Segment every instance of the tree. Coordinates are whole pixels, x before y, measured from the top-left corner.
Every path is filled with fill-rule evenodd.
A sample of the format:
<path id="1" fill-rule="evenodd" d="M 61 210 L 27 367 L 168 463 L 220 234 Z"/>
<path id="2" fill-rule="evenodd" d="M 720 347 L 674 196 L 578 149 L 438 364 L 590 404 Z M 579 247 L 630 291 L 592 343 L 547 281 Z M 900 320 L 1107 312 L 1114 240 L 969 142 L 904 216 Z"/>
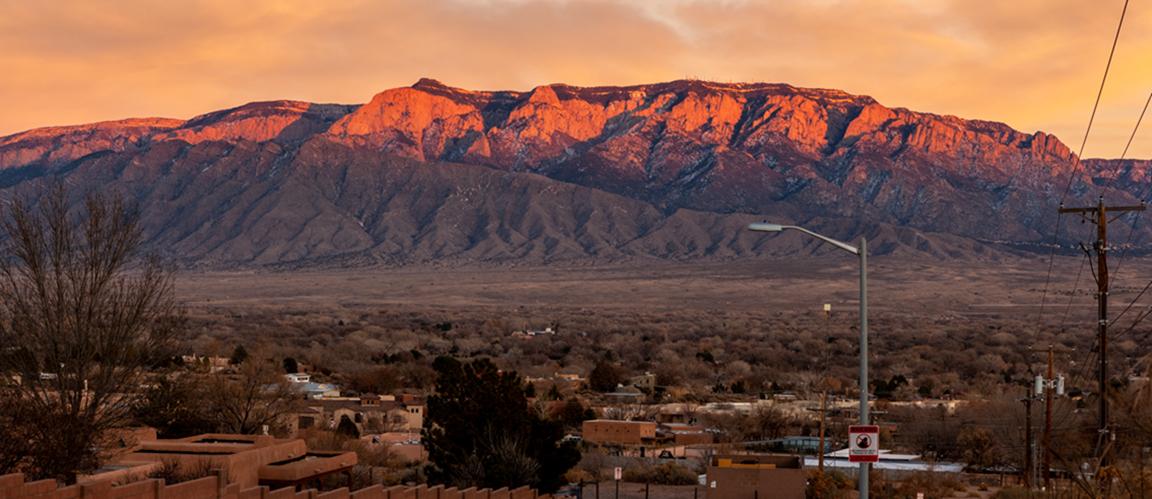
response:
<path id="1" fill-rule="evenodd" d="M 134 408 L 134 416 L 137 422 L 156 429 L 161 438 L 180 438 L 214 431 L 216 424 L 209 410 L 204 403 L 208 395 L 203 386 L 204 381 L 201 377 L 188 374 L 178 377 L 160 376 L 144 391 Z"/>
<path id="2" fill-rule="evenodd" d="M 248 359 L 249 355 L 247 351 L 243 345 L 237 345 L 234 349 L 229 359 L 229 365 L 239 365 L 243 363 Z"/>
<path id="3" fill-rule="evenodd" d="M 279 372 L 276 365 L 272 362 L 252 360 L 241 365 L 238 375 L 232 378 L 221 376 L 213 377 L 209 384 L 205 399 L 218 429 L 224 432 L 246 434 L 257 434 L 262 432 L 265 426 L 276 427 L 283 417 L 297 409 L 300 395 Z"/>
<path id="4" fill-rule="evenodd" d="M 600 361 L 593 369 L 588 378 L 589 386 L 594 390 L 600 392 L 612 392 L 616 390 L 622 379 L 618 369 L 607 361 Z"/>
<path id="5" fill-rule="evenodd" d="M 293 374 L 299 372 L 299 367 L 298 363 L 295 358 L 291 357 L 285 357 L 282 362 L 284 370 L 286 374 Z"/>
<path id="6" fill-rule="evenodd" d="M 16 471 L 18 467 L 32 451 L 32 439 L 30 433 L 32 426 L 28 423 L 33 419 L 28 406 L 22 403 L 8 387 L 2 387 L 0 391 L 0 475 Z"/>
<path id="7" fill-rule="evenodd" d="M 361 393 L 388 394 L 405 385 L 400 370 L 397 366 L 387 365 L 389 366 L 380 366 L 351 374 L 347 379 L 348 387 Z"/>
<path id="8" fill-rule="evenodd" d="M 336 433 L 343 435 L 349 438 L 360 438 L 360 430 L 355 424 L 347 415 L 343 415 L 340 420 L 335 430 Z"/>
<path id="9" fill-rule="evenodd" d="M 429 481 L 464 487 L 512 488 L 528 485 L 545 492 L 555 491 L 563 482 L 563 474 L 579 462 L 580 453 L 571 442 L 561 443 L 563 428 L 559 423 L 546 420 L 529 407 L 524 392 L 522 379 L 514 372 L 501 372 L 486 358 L 463 364 L 454 358 L 440 357 L 432 365 L 437 373 L 436 393 L 429 397 L 423 435 L 430 463 L 427 470 Z"/>
<path id="10" fill-rule="evenodd" d="M 989 468 L 1001 464 L 1002 462 L 996 450 L 996 445 L 993 437 L 987 429 L 973 426 L 969 426 L 961 430 L 957 438 L 957 443 L 963 450 L 962 454 L 963 458 L 968 465 L 976 469 Z"/>
<path id="11" fill-rule="evenodd" d="M 146 368 L 160 363 L 181 323 L 173 298 L 171 275 L 155 258 L 137 258 L 141 237 L 137 214 L 120 197 L 89 194 L 76 210 L 70 210 L 65 188 L 59 183 L 37 201 L 15 199 L 0 217 L 0 235 L 4 236 L 4 257 L 0 259 L 0 344 L 8 347 L 0 357 L 0 378 L 21 378 L 23 382 L 7 384 L 0 396 L 20 401 L 27 411 L 5 411 L 6 424 L 0 425 L 0 440 L 23 439 L 29 444 L 27 454 L 16 467 L 34 479 L 55 478 L 73 484 L 77 474 L 95 470 L 100 464 L 99 448 L 110 431 L 130 424 L 135 391 Z"/>
<path id="12" fill-rule="evenodd" d="M 593 409 L 584 406 L 579 399 L 573 397 L 566 400 L 564 404 L 559 407 L 553 415 L 553 419 L 563 424 L 566 429 L 579 430 L 584 420 L 595 419 L 596 415 Z"/>

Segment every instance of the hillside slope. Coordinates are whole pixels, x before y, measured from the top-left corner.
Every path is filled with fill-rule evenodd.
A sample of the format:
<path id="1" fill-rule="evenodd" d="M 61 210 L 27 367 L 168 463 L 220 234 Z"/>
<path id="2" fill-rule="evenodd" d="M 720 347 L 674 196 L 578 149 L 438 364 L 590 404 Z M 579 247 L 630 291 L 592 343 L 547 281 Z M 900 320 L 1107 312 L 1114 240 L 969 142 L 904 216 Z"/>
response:
<path id="1" fill-rule="evenodd" d="M 802 223 L 845 239 L 868 234 L 877 253 L 918 253 L 944 257 L 982 255 L 1004 248 L 1035 247 L 1050 242 L 1056 207 L 1072 174 L 1070 204 L 1102 194 L 1116 202 L 1135 202 L 1147 185 L 1147 164 L 1092 160 L 1077 170 L 1072 152 L 1050 134 L 1023 134 L 1005 125 L 884 107 L 870 98 L 832 90 L 802 89 L 780 84 L 718 84 L 691 80 L 629 87 L 541 86 L 527 92 L 476 92 L 423 79 L 414 86 L 384 91 L 362 106 L 278 101 L 254 103 L 186 120 L 145 119 L 33 130 L 0 139 L 0 186 L 6 196 L 33 189 L 42 177 L 63 176 L 82 190 L 114 187 L 127 191 L 142 204 L 150 245 L 190 265 L 344 265 L 427 262 L 544 262 L 575 260 L 734 258 L 772 252 L 811 251 L 811 243 L 791 236 L 771 243 L 741 232 L 744 223 L 763 218 Z"/>

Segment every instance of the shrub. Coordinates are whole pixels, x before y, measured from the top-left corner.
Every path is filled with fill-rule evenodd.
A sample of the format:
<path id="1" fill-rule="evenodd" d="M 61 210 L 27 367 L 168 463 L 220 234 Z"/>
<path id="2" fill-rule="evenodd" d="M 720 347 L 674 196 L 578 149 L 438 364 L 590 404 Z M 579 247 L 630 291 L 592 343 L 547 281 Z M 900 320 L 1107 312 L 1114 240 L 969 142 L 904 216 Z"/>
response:
<path id="1" fill-rule="evenodd" d="M 652 467 L 632 468 L 625 470 L 623 480 L 631 482 L 643 482 L 662 485 L 692 485 L 697 483 L 698 475 L 691 469 L 673 462 L 665 462 Z"/>

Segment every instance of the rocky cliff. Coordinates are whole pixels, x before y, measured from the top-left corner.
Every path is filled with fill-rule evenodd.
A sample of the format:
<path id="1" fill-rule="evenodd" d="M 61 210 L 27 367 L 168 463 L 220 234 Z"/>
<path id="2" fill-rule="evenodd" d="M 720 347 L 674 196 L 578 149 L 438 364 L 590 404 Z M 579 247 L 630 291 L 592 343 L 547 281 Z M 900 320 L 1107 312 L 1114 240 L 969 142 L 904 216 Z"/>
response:
<path id="1" fill-rule="evenodd" d="M 14 192 L 46 175 L 64 175 L 87 187 L 114 185 L 132 192 L 144 205 L 151 240 L 192 260 L 225 264 L 343 261 L 519 260 L 738 257 L 769 251 L 757 239 L 738 235 L 741 223 L 762 217 L 813 225 L 845 238 L 865 233 L 881 238 L 880 251 L 916 251 L 947 257 L 981 252 L 1002 242 L 1015 249 L 1048 241 L 1060 196 L 1071 175 L 1071 203 L 1101 194 L 1121 202 L 1134 202 L 1148 184 L 1148 163 L 1077 162 L 1065 144 L 1044 132 L 1022 133 L 1003 124 L 888 108 L 872 99 L 835 90 L 803 89 L 781 84 L 727 84 L 687 81 L 625 87 L 541 86 L 526 92 L 463 90 L 425 79 L 410 87 L 386 90 L 360 106 L 278 101 L 249 104 L 187 120 L 144 119 L 34 130 L 0 139 L 0 186 Z M 799 241 L 786 251 L 804 251 Z"/>

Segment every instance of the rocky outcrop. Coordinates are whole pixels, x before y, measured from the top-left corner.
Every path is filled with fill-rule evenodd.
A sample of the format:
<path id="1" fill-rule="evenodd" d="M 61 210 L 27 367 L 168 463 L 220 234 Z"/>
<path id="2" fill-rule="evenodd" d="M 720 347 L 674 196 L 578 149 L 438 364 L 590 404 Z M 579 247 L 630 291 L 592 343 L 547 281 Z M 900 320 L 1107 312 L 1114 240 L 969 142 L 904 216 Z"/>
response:
<path id="1" fill-rule="evenodd" d="M 205 141 L 234 141 L 243 140 L 257 142 L 273 141 L 282 142 L 299 142 L 328 129 L 338 120 L 355 110 L 357 106 L 326 104 L 316 104 L 293 101 L 274 101 L 253 103 L 196 117 L 184 123 L 180 127 L 154 135 L 153 140 L 178 140 L 193 144 Z"/>
<path id="2" fill-rule="evenodd" d="M 65 163 L 93 153 L 107 151 L 120 151 L 141 145 L 157 133 L 179 127 L 184 121 L 161 118 L 140 118 L 96 123 L 84 125 L 40 128 L 0 138 L 0 168 L 15 168 L 31 165 L 47 165 Z"/>
<path id="3" fill-rule="evenodd" d="M 813 225 L 845 239 L 868 233 L 886 240 L 877 251 L 915 251 L 951 257 L 957 251 L 978 254 L 988 241 L 1020 246 L 1049 242 L 1059 196 L 1071 181 L 1069 204 L 1104 194 L 1116 202 L 1137 201 L 1150 181 L 1148 162 L 1076 161 L 1071 151 L 1051 134 L 1019 132 L 1003 124 L 886 107 L 872 99 L 835 90 L 798 88 L 781 84 L 728 84 L 688 81 L 621 87 L 539 86 L 527 91 L 469 91 L 424 78 L 413 86 L 386 90 L 360 106 L 280 101 L 254 103 L 183 120 L 147 119 L 35 130 L 0 139 L 0 189 L 16 188 L 46 173 L 66 175 L 78 184 L 101 187 L 110 182 L 132 191 L 148 207 L 150 241 L 199 262 L 275 265 L 279 262 L 477 260 L 596 258 L 732 258 L 767 251 L 733 235 L 744 221 L 764 217 Z"/>
<path id="4" fill-rule="evenodd" d="M 1147 201 L 1152 195 L 1152 160 L 1140 160 L 1128 159 L 1122 160 L 1100 159 L 1086 159 L 1082 162 L 1086 171 L 1090 172 L 1094 183 L 1099 186 L 1120 189 L 1135 194 L 1139 199 Z"/>

